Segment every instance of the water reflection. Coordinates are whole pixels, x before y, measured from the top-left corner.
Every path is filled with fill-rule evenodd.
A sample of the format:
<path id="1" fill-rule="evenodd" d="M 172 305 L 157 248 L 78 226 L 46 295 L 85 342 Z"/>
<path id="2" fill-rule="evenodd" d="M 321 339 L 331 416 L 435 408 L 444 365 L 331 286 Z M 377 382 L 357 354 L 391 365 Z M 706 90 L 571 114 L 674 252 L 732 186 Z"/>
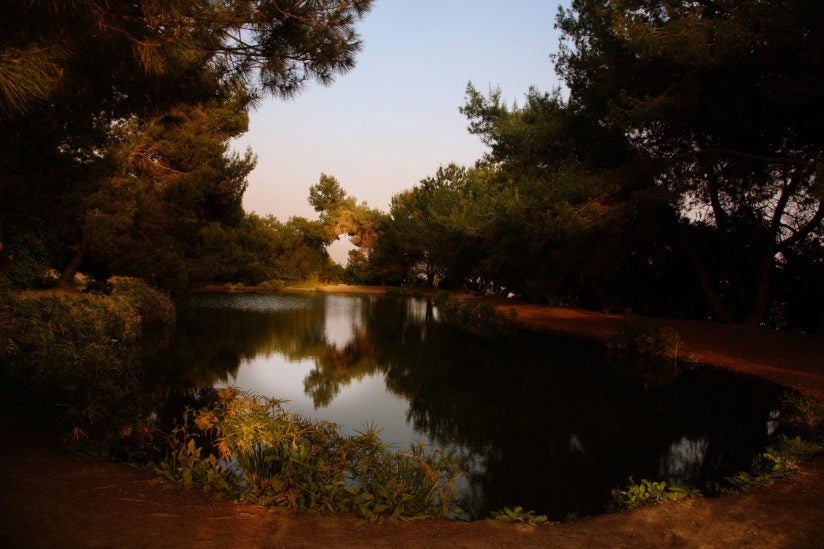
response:
<path id="1" fill-rule="evenodd" d="M 438 323 L 432 305 L 423 300 L 383 297 L 315 296 L 201 295 L 180 312 L 179 334 L 170 352 L 156 361 L 158 374 L 183 391 L 191 387 L 232 385 L 292 401 L 289 405 L 295 413 L 335 421 L 351 431 L 374 419 L 380 423 L 385 439 L 405 446 L 412 439 L 464 450 L 469 455 L 472 471 L 465 504 L 480 515 L 504 506 L 522 505 L 561 520 L 570 513 L 587 514 L 601 512 L 610 488 L 624 484 L 628 477 L 657 479 L 673 477 L 707 490 L 724 475 L 746 467 L 752 456 L 764 446 L 779 391 L 769 384 L 715 370 L 655 370 L 648 365 L 606 360 L 597 346 L 525 332 L 514 344 L 490 344 L 474 340 Z"/>

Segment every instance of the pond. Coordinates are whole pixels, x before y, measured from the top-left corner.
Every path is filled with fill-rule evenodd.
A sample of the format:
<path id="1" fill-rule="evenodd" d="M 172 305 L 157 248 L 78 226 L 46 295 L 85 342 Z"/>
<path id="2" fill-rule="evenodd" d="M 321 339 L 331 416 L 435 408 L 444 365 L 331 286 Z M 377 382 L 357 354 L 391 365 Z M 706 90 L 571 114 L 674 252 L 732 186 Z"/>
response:
<path id="1" fill-rule="evenodd" d="M 438 321 L 437 309 L 424 299 L 381 296 L 198 294 L 179 310 L 178 330 L 172 347 L 154 362 L 160 375 L 183 394 L 192 387 L 234 387 L 290 401 L 284 407 L 303 416 L 334 421 L 347 433 L 376 422 L 385 441 L 404 447 L 417 440 L 467 455 L 472 473 L 461 487 L 463 508 L 478 518 L 505 506 L 521 506 L 554 519 L 603 513 L 612 488 L 625 485 L 629 477 L 681 481 L 709 493 L 723 477 L 748 468 L 775 428 L 781 389 L 767 382 L 711 368 L 650 368 L 644 364 L 609 358 L 598 344 L 523 330 L 513 342 L 484 342 Z"/>

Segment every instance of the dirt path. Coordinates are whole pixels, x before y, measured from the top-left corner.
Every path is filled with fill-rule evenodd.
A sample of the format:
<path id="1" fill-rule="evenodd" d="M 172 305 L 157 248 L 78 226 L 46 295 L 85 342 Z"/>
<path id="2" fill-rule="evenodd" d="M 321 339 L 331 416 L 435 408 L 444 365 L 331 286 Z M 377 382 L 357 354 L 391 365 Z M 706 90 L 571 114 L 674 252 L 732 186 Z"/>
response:
<path id="1" fill-rule="evenodd" d="M 37 437 L 21 433 L 14 425 L 0 424 L 5 450 L 0 457 L 0 545 L 12 547 L 279 547 L 606 547 L 824 547 L 824 459 L 815 460 L 798 476 L 751 492 L 709 499 L 701 498 L 562 524 L 534 526 L 508 524 L 490 520 L 464 524 L 433 519 L 373 525 L 348 516 L 295 515 L 211 498 L 202 493 L 177 490 L 157 480 L 150 471 L 69 455 Z M 719 366 L 758 375 L 793 386 L 813 396 L 824 398 L 824 343 L 822 339 L 755 329 L 740 329 L 699 322 L 642 319 L 675 327 L 686 343 L 683 352 Z M 555 332 L 598 338 L 612 330 L 621 316 L 519 304 L 515 305 L 520 321 Z"/>

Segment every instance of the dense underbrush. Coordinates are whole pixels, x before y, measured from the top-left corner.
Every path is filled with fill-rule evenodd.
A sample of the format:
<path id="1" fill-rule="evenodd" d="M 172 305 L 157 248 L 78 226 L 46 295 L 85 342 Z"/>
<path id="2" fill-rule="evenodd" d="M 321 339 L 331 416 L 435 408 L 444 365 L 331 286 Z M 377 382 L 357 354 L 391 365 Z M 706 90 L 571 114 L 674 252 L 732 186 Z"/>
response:
<path id="1" fill-rule="evenodd" d="M 116 448 L 147 432 L 151 407 L 144 387 L 139 341 L 173 325 L 175 314 L 174 304 L 168 297 L 138 280 L 122 278 L 113 280 L 110 295 L 88 293 L 59 295 L 30 293 L 26 294 L 0 293 L 0 378 L 3 382 L 4 402 L 35 421 L 45 423 L 66 441 L 88 444 L 103 449 Z"/>

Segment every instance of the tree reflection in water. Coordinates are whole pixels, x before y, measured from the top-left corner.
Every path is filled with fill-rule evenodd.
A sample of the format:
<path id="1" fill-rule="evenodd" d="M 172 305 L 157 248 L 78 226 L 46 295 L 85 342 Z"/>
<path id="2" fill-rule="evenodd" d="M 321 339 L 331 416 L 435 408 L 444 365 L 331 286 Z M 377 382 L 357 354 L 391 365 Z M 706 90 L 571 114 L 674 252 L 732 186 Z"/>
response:
<path id="1" fill-rule="evenodd" d="M 610 488 L 625 484 L 628 477 L 658 479 L 674 478 L 708 491 L 723 476 L 745 468 L 766 443 L 771 413 L 776 413 L 779 389 L 767 383 L 713 369 L 655 371 L 650 365 L 607 359 L 598 345 L 525 332 L 513 344 L 480 342 L 439 323 L 431 303 L 423 300 L 378 296 L 231 295 L 201 295 L 180 312 L 179 331 L 171 350 L 155 361 L 157 376 L 178 387 L 200 387 L 230 383 L 243 377 L 244 369 L 260 362 L 273 380 L 285 381 L 284 364 L 306 364 L 298 393 L 305 393 L 304 413 L 332 421 L 341 421 L 328 415 L 351 391 L 355 404 L 373 414 L 383 400 L 404 400 L 407 440 L 420 439 L 467 452 L 473 467 L 466 505 L 481 516 L 492 509 L 520 505 L 559 520 L 570 514 L 586 515 L 602 511 Z M 386 391 L 371 388 L 376 377 L 382 377 Z M 362 421 L 389 422 L 386 417 L 362 417 Z"/>

